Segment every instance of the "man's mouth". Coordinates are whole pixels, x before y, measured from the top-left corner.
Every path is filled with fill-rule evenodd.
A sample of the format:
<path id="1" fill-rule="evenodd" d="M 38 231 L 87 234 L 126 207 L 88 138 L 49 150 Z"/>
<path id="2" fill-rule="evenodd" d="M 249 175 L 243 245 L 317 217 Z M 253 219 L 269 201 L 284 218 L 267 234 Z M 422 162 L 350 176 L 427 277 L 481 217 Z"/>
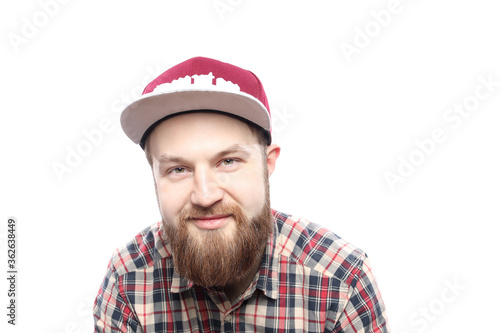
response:
<path id="1" fill-rule="evenodd" d="M 212 230 L 220 228 L 224 226 L 227 222 L 231 216 L 230 214 L 222 214 L 220 215 L 214 215 L 197 217 L 193 217 L 190 219 L 198 228 L 206 230 Z"/>

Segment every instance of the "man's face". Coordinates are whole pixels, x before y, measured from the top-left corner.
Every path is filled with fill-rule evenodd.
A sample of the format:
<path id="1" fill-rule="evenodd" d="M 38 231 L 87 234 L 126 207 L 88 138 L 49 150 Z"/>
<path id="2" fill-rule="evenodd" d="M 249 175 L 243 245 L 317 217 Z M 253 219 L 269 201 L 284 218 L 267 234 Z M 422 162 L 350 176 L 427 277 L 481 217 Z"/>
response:
<path id="1" fill-rule="evenodd" d="M 221 114 L 196 112 L 176 116 L 163 122 L 151 133 L 149 145 L 158 200 L 165 229 L 173 246 L 174 258 L 177 268 L 196 283 L 209 287 L 228 283 L 221 275 L 228 275 L 226 280 L 237 278 L 235 271 L 243 271 L 255 262 L 247 258 L 256 257 L 260 254 L 271 229 L 271 222 L 267 176 L 274 168 L 275 156 L 279 155 L 279 148 L 270 146 L 264 159 L 262 152 L 262 148 L 248 126 L 239 120 Z M 195 272 L 181 270 L 187 266 L 199 266 Z M 232 272 L 222 270 L 219 265 L 232 266 Z M 234 255 L 240 251 L 240 257 Z M 207 272 L 211 268 L 215 272 Z"/>

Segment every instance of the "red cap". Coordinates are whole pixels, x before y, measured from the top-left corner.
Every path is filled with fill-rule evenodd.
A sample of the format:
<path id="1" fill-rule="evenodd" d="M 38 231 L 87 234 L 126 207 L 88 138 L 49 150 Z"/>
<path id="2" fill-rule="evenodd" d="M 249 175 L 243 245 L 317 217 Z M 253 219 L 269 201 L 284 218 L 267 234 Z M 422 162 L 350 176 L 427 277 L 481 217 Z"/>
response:
<path id="1" fill-rule="evenodd" d="M 185 61 L 167 70 L 146 86 L 141 97 L 127 106 L 121 114 L 121 125 L 127 136 L 135 143 L 140 144 L 144 148 L 145 139 L 155 125 L 166 117 L 180 113 L 192 111 L 207 110 L 217 111 L 241 117 L 262 128 L 268 133 L 268 143 L 272 142 L 270 135 L 271 128 L 270 111 L 266 95 L 260 80 L 251 72 L 227 63 L 204 57 L 196 57 Z"/>

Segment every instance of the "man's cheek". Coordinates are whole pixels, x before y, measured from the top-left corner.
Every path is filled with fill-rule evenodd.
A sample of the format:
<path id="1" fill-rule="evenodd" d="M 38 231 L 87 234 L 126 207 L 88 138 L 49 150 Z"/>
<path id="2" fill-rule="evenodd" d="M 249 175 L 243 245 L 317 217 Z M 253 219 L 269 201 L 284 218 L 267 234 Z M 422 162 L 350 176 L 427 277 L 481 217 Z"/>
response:
<path id="1" fill-rule="evenodd" d="M 170 224 L 174 223 L 178 215 L 173 211 L 172 206 L 168 199 L 164 199 L 159 202 L 160 208 L 160 212 L 162 217 L 165 221 L 166 222 Z"/>
<path id="2" fill-rule="evenodd" d="M 264 203 L 265 199 L 265 189 L 263 184 L 257 187 L 257 180 L 253 186 L 247 183 L 236 184 L 235 189 L 235 199 L 240 205 L 247 214 L 253 215 L 259 211 Z"/>

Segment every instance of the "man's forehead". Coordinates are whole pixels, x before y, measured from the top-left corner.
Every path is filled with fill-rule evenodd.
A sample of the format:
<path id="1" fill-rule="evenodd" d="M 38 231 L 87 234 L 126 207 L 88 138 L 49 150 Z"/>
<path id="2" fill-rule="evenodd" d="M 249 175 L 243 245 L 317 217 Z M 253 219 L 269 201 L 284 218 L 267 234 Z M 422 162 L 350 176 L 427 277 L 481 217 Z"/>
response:
<path id="1" fill-rule="evenodd" d="M 237 145 L 237 140 L 245 142 L 253 142 L 255 138 L 249 124 L 232 116 L 217 112 L 209 112 L 205 111 L 201 112 L 196 111 L 182 114 L 166 119 L 157 125 L 150 135 L 155 139 L 162 141 L 163 138 L 175 139 L 182 138 L 182 140 L 187 139 L 199 140 L 208 139 L 212 140 L 225 139 L 234 140 Z"/>
<path id="2" fill-rule="evenodd" d="M 162 156 L 174 156 L 179 157 L 190 156 L 191 158 L 198 155 L 203 156 L 223 155 L 230 153 L 243 153 L 250 154 L 258 148 L 258 140 L 252 132 L 247 124 L 234 118 L 221 115 L 202 113 L 178 116 L 167 120 L 161 124 L 151 133 L 150 142 L 151 153 L 158 159 Z"/>

